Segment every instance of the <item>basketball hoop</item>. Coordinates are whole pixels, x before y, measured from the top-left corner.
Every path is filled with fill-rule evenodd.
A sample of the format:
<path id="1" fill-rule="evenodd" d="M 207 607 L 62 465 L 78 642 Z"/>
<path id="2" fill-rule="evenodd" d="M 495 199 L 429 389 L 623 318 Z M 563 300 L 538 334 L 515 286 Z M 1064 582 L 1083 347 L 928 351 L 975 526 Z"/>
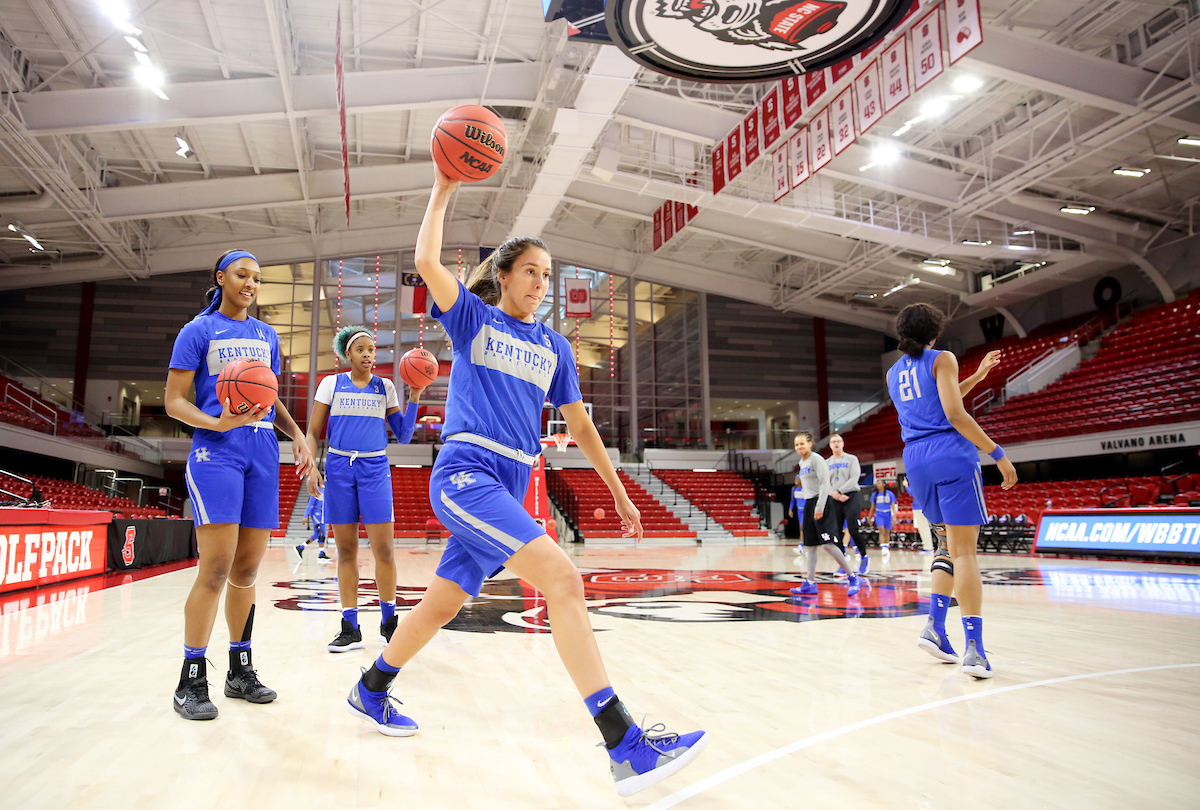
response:
<path id="1" fill-rule="evenodd" d="M 558 452 L 565 452 L 571 440 L 571 437 L 569 433 L 556 433 L 552 435 L 553 440 Z"/>

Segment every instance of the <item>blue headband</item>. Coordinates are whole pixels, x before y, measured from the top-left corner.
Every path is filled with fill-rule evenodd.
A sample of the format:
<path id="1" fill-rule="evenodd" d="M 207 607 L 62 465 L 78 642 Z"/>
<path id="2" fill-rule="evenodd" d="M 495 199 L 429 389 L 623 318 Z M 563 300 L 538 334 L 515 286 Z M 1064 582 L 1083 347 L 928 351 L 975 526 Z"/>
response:
<path id="1" fill-rule="evenodd" d="M 219 262 L 217 268 L 217 272 L 225 271 L 232 263 L 242 258 L 248 258 L 258 263 L 257 258 L 252 254 L 243 250 L 234 250 L 225 255 Z M 221 291 L 218 287 L 213 293 L 213 297 L 200 315 L 210 314 L 219 308 L 221 299 Z"/>

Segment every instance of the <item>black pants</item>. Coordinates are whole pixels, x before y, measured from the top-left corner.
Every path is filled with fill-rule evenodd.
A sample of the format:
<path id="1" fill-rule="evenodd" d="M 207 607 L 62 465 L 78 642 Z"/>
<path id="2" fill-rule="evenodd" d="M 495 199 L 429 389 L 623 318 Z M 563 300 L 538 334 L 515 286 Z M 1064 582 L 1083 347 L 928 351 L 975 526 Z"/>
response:
<path id="1" fill-rule="evenodd" d="M 819 546 L 830 541 L 840 546 L 840 529 L 835 529 L 831 510 L 829 504 L 835 502 L 831 499 L 827 499 L 825 508 L 820 519 L 815 519 L 815 509 L 818 498 L 807 499 L 801 519 L 802 525 L 802 541 L 805 546 Z"/>
<path id="2" fill-rule="evenodd" d="M 844 521 L 849 531 L 850 535 L 860 554 L 866 555 L 867 548 L 859 526 L 860 508 L 858 491 L 847 493 L 847 501 L 838 501 L 831 496 L 827 501 L 827 508 L 831 509 L 839 537 L 841 536 L 841 529 Z"/>

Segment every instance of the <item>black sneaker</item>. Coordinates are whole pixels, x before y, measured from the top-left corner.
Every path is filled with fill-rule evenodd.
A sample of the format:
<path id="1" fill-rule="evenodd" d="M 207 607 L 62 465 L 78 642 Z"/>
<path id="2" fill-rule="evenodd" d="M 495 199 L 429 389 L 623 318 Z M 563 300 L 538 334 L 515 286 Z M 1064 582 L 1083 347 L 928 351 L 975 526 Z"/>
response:
<path id="1" fill-rule="evenodd" d="M 276 692 L 262 684 L 254 669 L 243 669 L 236 672 L 232 671 L 227 674 L 224 690 L 225 697 L 243 699 L 251 703 L 262 704 L 274 701 L 278 696 Z"/>
<path id="2" fill-rule="evenodd" d="M 381 625 L 380 626 L 380 637 L 387 643 L 389 643 L 398 625 L 398 617 L 394 615 Z"/>
<path id="3" fill-rule="evenodd" d="M 363 648 L 365 647 L 360 629 L 344 618 L 341 618 L 341 630 L 332 642 L 327 646 L 327 650 L 334 653 L 340 653 Z"/>
<path id="4" fill-rule="evenodd" d="M 205 663 L 202 659 L 198 661 L 185 659 L 179 685 L 175 691 L 173 701 L 173 708 L 183 719 L 194 720 L 214 720 L 218 715 L 217 707 L 209 698 Z"/>

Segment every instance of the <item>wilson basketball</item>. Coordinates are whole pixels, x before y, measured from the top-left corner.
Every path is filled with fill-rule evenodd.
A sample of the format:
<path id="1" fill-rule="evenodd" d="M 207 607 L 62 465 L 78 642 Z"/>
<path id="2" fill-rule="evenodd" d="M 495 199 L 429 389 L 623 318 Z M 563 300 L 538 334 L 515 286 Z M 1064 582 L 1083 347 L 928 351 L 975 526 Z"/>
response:
<path id="1" fill-rule="evenodd" d="M 438 362 L 432 353 L 422 348 L 417 348 L 406 353 L 402 356 L 399 369 L 401 378 L 411 387 L 423 389 L 429 386 L 438 376 Z"/>
<path id="2" fill-rule="evenodd" d="M 223 403 L 227 398 L 230 403 L 230 410 L 236 414 L 243 414 L 253 409 L 256 404 L 261 404 L 264 410 L 268 409 L 275 403 L 278 392 L 278 381 L 270 367 L 258 360 L 238 360 L 225 366 L 219 374 L 216 387 L 218 400 Z"/>
<path id="3" fill-rule="evenodd" d="M 594 512 L 594 517 L 598 520 L 603 520 L 605 517 L 605 510 L 602 508 L 596 508 Z"/>
<path id="4" fill-rule="evenodd" d="M 467 104 L 453 107 L 439 118 L 433 130 L 431 148 L 434 160 L 441 171 L 453 180 L 476 182 L 486 179 L 496 172 L 504 160 L 507 144 L 506 131 L 500 118 L 492 111 L 479 105 Z"/>

